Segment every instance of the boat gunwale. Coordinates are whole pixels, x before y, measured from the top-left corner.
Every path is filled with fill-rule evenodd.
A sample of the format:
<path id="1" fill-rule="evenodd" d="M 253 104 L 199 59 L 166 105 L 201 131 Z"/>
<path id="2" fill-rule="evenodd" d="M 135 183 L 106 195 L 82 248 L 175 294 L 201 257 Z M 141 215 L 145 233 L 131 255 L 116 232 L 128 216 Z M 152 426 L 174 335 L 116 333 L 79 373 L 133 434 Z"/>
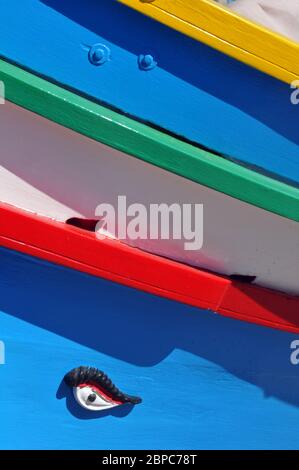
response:
<path id="1" fill-rule="evenodd" d="M 0 79 L 5 83 L 5 97 L 9 101 L 90 138 L 190 180 L 247 203 L 286 218 L 299 222 L 299 189 L 264 175 L 260 174 L 212 153 L 201 149 L 102 106 L 98 104 L 5 61 L 0 60 Z"/>

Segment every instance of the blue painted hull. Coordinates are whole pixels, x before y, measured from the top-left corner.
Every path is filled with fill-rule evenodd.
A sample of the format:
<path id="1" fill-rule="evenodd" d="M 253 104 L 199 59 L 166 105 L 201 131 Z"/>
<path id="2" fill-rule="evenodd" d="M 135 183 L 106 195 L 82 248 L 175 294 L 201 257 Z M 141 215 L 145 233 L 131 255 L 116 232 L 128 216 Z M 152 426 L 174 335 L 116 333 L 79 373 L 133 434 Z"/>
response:
<path id="1" fill-rule="evenodd" d="M 228 319 L 57 266 L 4 249 L 0 249 L 0 340 L 5 344 L 5 364 L 0 365 L 0 391 L 1 449 L 135 449 L 139 448 L 192 449 L 286 449 L 299 447 L 297 432 L 299 416 L 299 368 L 290 363 L 290 344 L 297 336 Z M 104 370 L 124 392 L 140 395 L 144 402 L 133 408 L 123 406 L 101 416 L 79 409 L 70 391 L 61 381 L 66 372 L 81 364 L 94 365 Z"/>
<path id="2" fill-rule="evenodd" d="M 289 86 L 162 25 L 112 0 L 69 0 L 62 2 L 55 0 L 12 0 L 8 2 L 1 0 L 0 54 L 5 57 L 40 74 L 110 105 L 140 119 L 151 123 L 267 174 L 294 184 L 299 185 L 299 138 L 298 127 L 299 107 L 291 104 L 291 90 Z M 101 66 L 93 66 L 88 59 L 88 47 L 97 43 L 103 44 L 111 50 L 111 60 Z M 152 54 L 159 65 L 146 73 L 138 68 L 138 58 L 140 54 Z"/>

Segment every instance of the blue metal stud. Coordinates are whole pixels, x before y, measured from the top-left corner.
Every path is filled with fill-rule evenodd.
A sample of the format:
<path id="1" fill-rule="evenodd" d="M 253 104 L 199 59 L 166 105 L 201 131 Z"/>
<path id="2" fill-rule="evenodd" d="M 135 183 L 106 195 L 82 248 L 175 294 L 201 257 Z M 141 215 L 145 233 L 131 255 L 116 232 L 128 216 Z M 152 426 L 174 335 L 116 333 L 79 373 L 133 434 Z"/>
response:
<path id="1" fill-rule="evenodd" d="M 151 70 L 157 66 L 157 62 L 154 59 L 152 55 L 148 54 L 144 55 L 143 54 L 139 56 L 138 60 L 139 68 L 142 70 L 147 71 Z"/>
<path id="2" fill-rule="evenodd" d="M 109 48 L 106 45 L 98 43 L 99 44 L 94 44 L 89 50 L 88 56 L 90 63 L 96 66 L 102 65 L 106 63 L 109 59 L 110 61 L 111 52 Z"/>

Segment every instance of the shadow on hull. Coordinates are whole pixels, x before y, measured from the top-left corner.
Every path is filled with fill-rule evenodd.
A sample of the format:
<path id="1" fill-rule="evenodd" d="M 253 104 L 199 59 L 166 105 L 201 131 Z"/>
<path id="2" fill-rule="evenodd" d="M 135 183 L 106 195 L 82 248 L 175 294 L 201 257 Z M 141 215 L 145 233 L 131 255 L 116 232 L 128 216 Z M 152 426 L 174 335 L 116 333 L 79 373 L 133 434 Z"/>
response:
<path id="1" fill-rule="evenodd" d="M 109 356 L 136 366 L 150 368 L 162 362 L 175 350 L 183 350 L 219 366 L 237 378 L 259 387 L 263 392 L 265 397 L 273 397 L 298 407 L 299 403 L 299 374 L 290 361 L 290 343 L 297 337 L 295 335 L 226 318 L 204 311 L 84 274 L 1 249 L 0 254 L 0 310 L 63 337 Z M 57 396 L 62 397 L 64 387 L 61 386 Z"/>

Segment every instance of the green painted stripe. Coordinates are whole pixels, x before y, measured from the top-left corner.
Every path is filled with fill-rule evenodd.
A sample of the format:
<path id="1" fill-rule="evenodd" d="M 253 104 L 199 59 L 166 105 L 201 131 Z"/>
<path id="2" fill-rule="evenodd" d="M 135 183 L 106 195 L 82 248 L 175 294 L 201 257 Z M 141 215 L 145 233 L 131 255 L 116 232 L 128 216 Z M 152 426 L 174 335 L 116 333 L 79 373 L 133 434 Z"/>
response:
<path id="1" fill-rule="evenodd" d="M 0 60 L 0 80 L 4 81 L 6 98 L 15 103 L 75 131 L 150 163 L 226 194 L 233 197 L 295 221 L 299 221 L 299 189 L 277 181 L 190 145 L 170 136 L 103 107 L 6 62 Z"/>

